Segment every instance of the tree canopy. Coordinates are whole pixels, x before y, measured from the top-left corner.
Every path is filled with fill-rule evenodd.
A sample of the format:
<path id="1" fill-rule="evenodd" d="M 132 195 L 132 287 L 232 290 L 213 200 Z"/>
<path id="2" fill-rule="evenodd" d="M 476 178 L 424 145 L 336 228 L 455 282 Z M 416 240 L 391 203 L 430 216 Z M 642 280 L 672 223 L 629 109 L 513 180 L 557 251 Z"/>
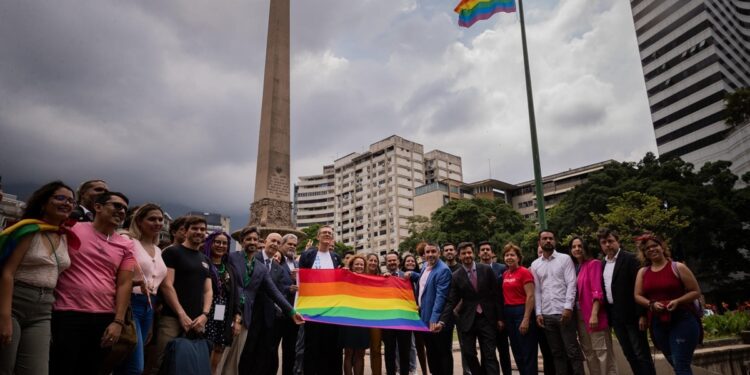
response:
<path id="1" fill-rule="evenodd" d="M 726 123 L 731 126 L 738 126 L 747 123 L 750 119 L 750 88 L 740 88 L 734 92 L 727 94 L 725 99 L 726 119 Z"/>
<path id="2" fill-rule="evenodd" d="M 568 193 L 558 206 L 554 207 L 549 214 L 549 227 L 563 237 L 574 233 L 591 235 L 600 226 L 608 225 L 620 230 L 623 244 L 632 244 L 632 237 L 645 231 L 650 231 L 664 236 L 670 245 L 674 259 L 686 262 L 701 280 L 718 280 L 717 285 L 734 281 L 727 275 L 733 272 L 743 272 L 750 269 L 748 250 L 750 246 L 750 188 L 733 189 L 738 179 L 729 169 L 731 164 L 725 161 L 709 162 L 696 172 L 692 164 L 677 159 L 659 160 L 649 152 L 639 163 L 615 163 L 605 166 L 603 170 L 589 176 L 588 181 Z M 633 252 L 632 245 L 624 248 Z"/>

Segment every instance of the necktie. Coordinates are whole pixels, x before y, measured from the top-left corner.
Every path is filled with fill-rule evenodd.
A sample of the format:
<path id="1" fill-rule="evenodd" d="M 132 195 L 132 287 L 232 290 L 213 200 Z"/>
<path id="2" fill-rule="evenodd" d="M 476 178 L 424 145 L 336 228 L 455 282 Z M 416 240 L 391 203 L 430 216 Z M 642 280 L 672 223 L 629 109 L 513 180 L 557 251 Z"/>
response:
<path id="1" fill-rule="evenodd" d="M 470 272 L 470 279 L 471 283 L 475 290 L 476 291 L 478 291 L 477 280 L 476 269 L 472 269 Z M 477 304 L 476 312 L 480 314 L 482 313 L 482 309 L 481 304 Z"/>
<path id="2" fill-rule="evenodd" d="M 271 259 L 269 258 L 267 259 L 266 260 L 266 265 L 270 270 L 271 264 Z"/>

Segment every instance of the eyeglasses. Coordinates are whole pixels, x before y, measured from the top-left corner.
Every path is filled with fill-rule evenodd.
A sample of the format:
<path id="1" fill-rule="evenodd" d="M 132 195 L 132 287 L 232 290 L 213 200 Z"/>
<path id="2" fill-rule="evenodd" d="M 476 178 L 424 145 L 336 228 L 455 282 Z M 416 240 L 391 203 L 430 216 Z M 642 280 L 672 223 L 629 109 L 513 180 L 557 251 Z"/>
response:
<path id="1" fill-rule="evenodd" d="M 71 205 L 75 205 L 76 203 L 76 201 L 74 199 L 64 195 L 53 195 L 51 198 L 56 201 L 59 202 L 63 203 L 67 203 Z"/>
<path id="2" fill-rule="evenodd" d="M 108 202 L 105 204 L 110 205 L 117 211 L 127 211 L 128 206 L 118 202 Z"/>

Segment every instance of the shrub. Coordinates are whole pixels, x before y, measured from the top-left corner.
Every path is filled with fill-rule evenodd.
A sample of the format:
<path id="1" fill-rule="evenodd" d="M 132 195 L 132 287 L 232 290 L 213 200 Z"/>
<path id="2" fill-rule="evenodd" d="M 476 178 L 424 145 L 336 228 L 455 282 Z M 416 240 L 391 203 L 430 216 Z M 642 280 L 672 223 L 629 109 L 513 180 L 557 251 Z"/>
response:
<path id="1" fill-rule="evenodd" d="M 744 330 L 750 329 L 750 313 L 741 311 L 733 311 L 725 313 L 724 315 L 714 315 L 703 317 L 703 326 L 706 337 L 711 338 L 727 336 L 738 336 L 741 331 Z"/>

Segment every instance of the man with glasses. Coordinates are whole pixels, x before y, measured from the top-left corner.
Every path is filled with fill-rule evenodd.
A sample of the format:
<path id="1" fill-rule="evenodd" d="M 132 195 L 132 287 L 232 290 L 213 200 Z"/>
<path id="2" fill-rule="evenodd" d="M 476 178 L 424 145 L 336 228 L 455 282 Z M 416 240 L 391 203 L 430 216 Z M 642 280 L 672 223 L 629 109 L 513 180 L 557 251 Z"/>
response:
<path id="1" fill-rule="evenodd" d="M 305 326 L 305 350 L 303 371 L 305 375 L 334 375 L 342 373 L 342 348 L 338 342 L 338 326 L 312 322 L 308 322 Z M 300 256 L 299 267 L 303 269 L 337 269 L 341 263 L 339 256 L 334 251 L 334 236 L 332 227 L 327 225 L 319 228 L 317 235 L 319 243 L 317 248 L 313 247 L 307 250 Z"/>
<path id="2" fill-rule="evenodd" d="M 163 358 L 163 353 L 167 343 L 182 333 L 192 331 L 200 333 L 204 331 L 209 314 L 213 295 L 212 282 L 210 277 L 208 260 L 200 249 L 206 237 L 206 222 L 203 217 L 189 216 L 184 223 L 186 237 L 181 245 L 171 247 L 162 252 L 162 256 L 167 268 L 167 276 L 159 287 L 165 302 L 158 324 L 157 349 L 159 359 L 155 371 L 157 370 Z"/>
<path id="3" fill-rule="evenodd" d="M 108 186 L 104 180 L 96 179 L 86 181 L 79 186 L 76 196 L 78 199 L 77 205 L 71 213 L 70 218 L 80 222 L 93 222 L 95 212 L 94 207 L 97 198 L 108 191 Z"/>
<path id="4" fill-rule="evenodd" d="M 74 225 L 72 230 L 81 241 L 79 249 L 69 248 L 71 266 L 59 276 L 55 293 L 56 300 L 53 306 L 52 325 L 51 374 L 97 374 L 109 349 L 120 337 L 127 307 L 130 302 L 133 272 L 135 265 L 132 241 L 114 232 L 122 223 L 126 215 L 128 200 L 126 196 L 117 192 L 107 192 L 98 196 L 92 208 L 96 213 L 94 221 Z"/>

